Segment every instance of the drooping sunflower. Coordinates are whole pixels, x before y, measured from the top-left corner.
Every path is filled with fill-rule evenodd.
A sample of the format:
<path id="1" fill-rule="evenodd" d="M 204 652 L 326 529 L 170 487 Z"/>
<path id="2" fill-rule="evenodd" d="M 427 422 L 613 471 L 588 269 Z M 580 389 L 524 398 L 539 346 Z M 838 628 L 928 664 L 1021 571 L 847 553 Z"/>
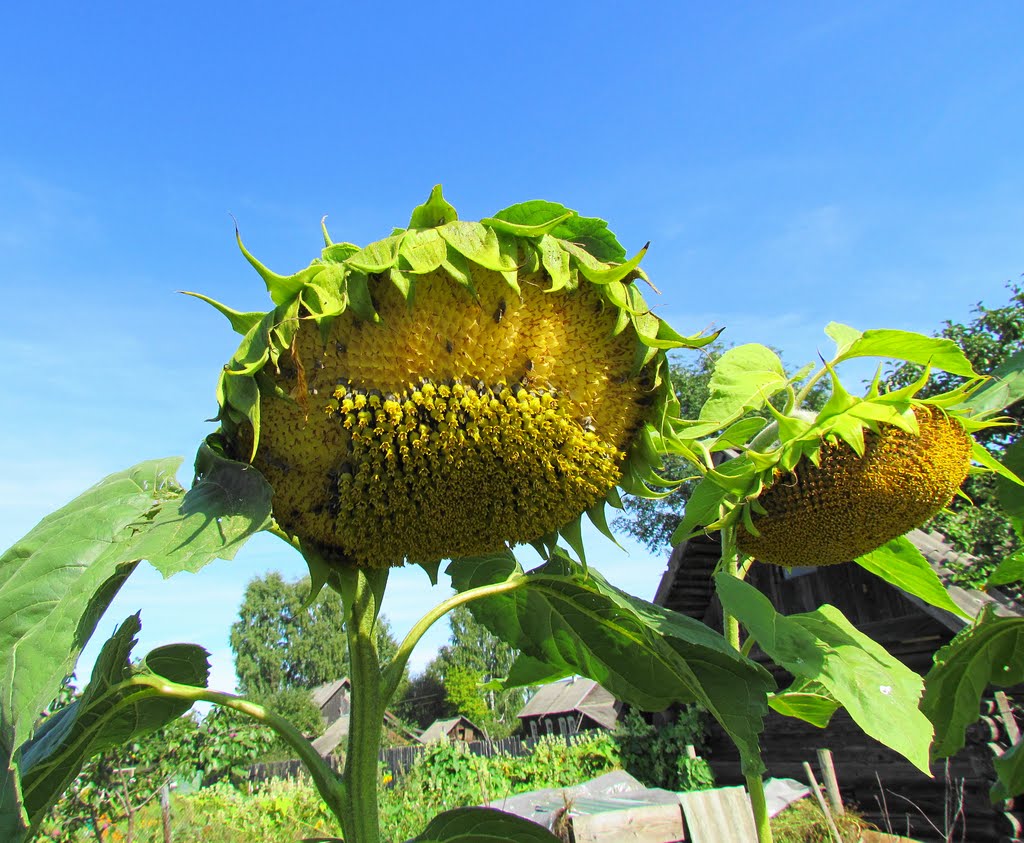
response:
<path id="1" fill-rule="evenodd" d="M 696 487 L 674 540 L 727 527 L 734 528 L 738 550 L 750 558 L 787 567 L 831 565 L 855 559 L 920 526 L 950 504 L 971 471 L 996 471 L 1017 482 L 1021 482 L 972 438 L 973 431 L 1005 423 L 985 403 L 972 400 L 985 383 L 954 343 L 901 331 L 871 331 L 862 333 L 833 322 L 828 331 L 838 343 L 836 358 L 820 370 L 831 377 L 831 396 L 818 412 L 801 411 L 793 385 L 808 374 L 806 370 L 789 379 L 774 353 L 762 346 L 743 346 L 726 353 L 717 383 L 712 378 L 712 396 L 700 420 L 679 422 L 692 453 L 704 455 L 704 477 Z M 880 370 L 863 398 L 851 396 L 839 380 L 833 364 L 861 356 L 891 357 L 925 365 L 921 378 L 900 390 L 883 391 Z M 926 399 L 917 396 L 928 382 L 931 362 L 964 378 L 961 387 Z M 769 397 L 790 392 L 786 408 L 773 407 Z M 732 449 L 736 455 L 723 462 L 711 459 L 713 452 Z M 765 410 L 769 419 L 739 418 L 746 412 Z M 702 442 L 696 440 L 714 429 L 718 435 Z"/>
<path id="2" fill-rule="evenodd" d="M 332 242 L 324 227 L 325 249 L 308 267 L 288 277 L 270 272 L 238 243 L 265 282 L 276 307 L 267 313 L 239 313 L 200 295 L 222 312 L 245 338 L 221 375 L 218 390 L 220 430 L 214 439 L 229 456 L 253 462 L 274 487 L 274 516 L 280 527 L 332 563 L 380 567 L 478 554 L 523 542 L 552 542 L 560 533 L 575 545 L 584 511 L 607 533 L 603 506 L 620 504 L 617 489 L 648 496 L 678 408 L 667 377 L 666 348 L 705 346 L 714 336 L 682 337 L 649 310 L 635 283 L 647 277 L 638 266 L 647 246 L 630 260 L 605 223 L 543 200 L 516 205 L 479 222 L 461 221 L 436 186 L 427 202 L 414 210 L 408 227 L 365 247 Z"/>

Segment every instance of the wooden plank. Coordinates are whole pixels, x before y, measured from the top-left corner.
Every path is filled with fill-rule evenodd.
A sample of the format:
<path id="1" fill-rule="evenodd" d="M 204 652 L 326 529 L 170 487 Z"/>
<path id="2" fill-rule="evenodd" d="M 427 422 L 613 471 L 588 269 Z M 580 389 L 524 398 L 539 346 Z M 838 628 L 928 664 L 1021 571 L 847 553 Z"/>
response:
<path id="1" fill-rule="evenodd" d="M 673 843 L 686 840 L 680 807 L 677 803 L 641 806 L 589 815 L 573 815 L 570 820 L 573 840 L 577 843 L 606 843 L 611 840 L 620 843 Z"/>
<path id="2" fill-rule="evenodd" d="M 753 813 L 745 787 L 732 787 L 684 793 L 679 794 L 689 839 L 693 843 L 757 843 L 757 836 Z"/>
<path id="3" fill-rule="evenodd" d="M 839 833 L 827 803 L 821 792 L 820 788 L 809 763 L 804 762 L 803 766 L 811 791 L 815 798 L 824 816 L 835 843 L 844 843 Z"/>
<path id="4" fill-rule="evenodd" d="M 998 690 L 995 694 L 995 701 L 1001 718 L 1005 726 L 1011 747 L 1020 740 L 1020 732 L 1014 716 L 1013 711 L 1005 692 Z"/>
<path id="5" fill-rule="evenodd" d="M 845 809 L 841 797 L 832 755 L 830 749 L 817 749 L 818 760 L 830 805 L 834 813 L 841 815 L 845 814 Z"/>

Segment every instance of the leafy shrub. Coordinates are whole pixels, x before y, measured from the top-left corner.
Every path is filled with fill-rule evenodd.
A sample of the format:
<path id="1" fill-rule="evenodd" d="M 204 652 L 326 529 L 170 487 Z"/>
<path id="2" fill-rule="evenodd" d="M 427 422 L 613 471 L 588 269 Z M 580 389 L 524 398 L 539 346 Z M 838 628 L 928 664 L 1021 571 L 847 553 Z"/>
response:
<path id="1" fill-rule="evenodd" d="M 688 743 L 699 749 L 703 748 L 706 738 L 706 714 L 694 706 L 688 706 L 680 711 L 674 723 L 657 729 L 645 722 L 638 713 L 630 710 L 622 720 L 615 736 L 624 769 L 648 786 L 680 791 L 707 789 L 714 786 L 713 773 L 704 758 L 691 759 L 685 754 Z"/>

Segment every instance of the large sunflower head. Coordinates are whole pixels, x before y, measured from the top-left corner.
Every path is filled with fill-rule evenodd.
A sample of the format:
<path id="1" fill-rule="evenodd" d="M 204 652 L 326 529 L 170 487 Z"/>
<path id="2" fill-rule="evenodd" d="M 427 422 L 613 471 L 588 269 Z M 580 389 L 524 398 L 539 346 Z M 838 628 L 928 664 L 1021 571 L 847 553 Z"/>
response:
<path id="1" fill-rule="evenodd" d="M 746 556 L 788 567 L 829 565 L 853 560 L 918 527 L 951 503 L 970 471 L 995 471 L 1021 482 L 969 435 L 976 430 L 1005 423 L 981 396 L 985 384 L 953 342 L 889 329 L 862 333 L 834 322 L 827 330 L 837 343 L 837 355 L 815 375 L 831 379 L 830 397 L 815 413 L 799 407 L 810 386 L 798 394 L 793 387 L 809 374 L 807 368 L 790 379 L 775 353 L 762 346 L 740 346 L 721 357 L 711 382 L 711 395 L 698 420 L 677 422 L 683 443 L 704 475 L 690 499 L 675 541 L 707 530 L 733 529 L 738 550 Z M 842 385 L 833 366 L 853 357 L 883 356 L 924 366 L 920 379 L 899 390 L 883 391 L 880 369 L 864 397 L 853 397 Z M 961 385 L 947 393 L 923 397 L 932 365 L 964 378 Z M 722 462 L 712 458 L 715 452 L 733 449 L 737 456 Z M 765 418 L 748 417 L 751 411 L 763 411 Z"/>
<path id="2" fill-rule="evenodd" d="M 478 554 L 521 542 L 549 541 L 560 532 L 572 540 L 586 511 L 602 526 L 605 501 L 618 502 L 616 487 L 645 495 L 676 405 L 667 379 L 666 348 L 706 345 L 713 337 L 683 338 L 650 312 L 634 282 L 646 277 L 638 265 L 646 247 L 630 260 L 605 224 L 552 203 L 536 201 L 512 207 L 480 222 L 461 221 L 436 187 L 427 203 L 415 209 L 408 227 L 364 248 L 330 241 L 309 267 L 289 277 L 271 273 L 242 248 L 267 285 L 276 307 L 268 313 L 242 314 L 212 302 L 245 338 L 222 374 L 218 390 L 221 443 L 231 456 L 251 461 L 274 486 L 274 513 L 279 526 L 331 562 L 376 567 Z"/>

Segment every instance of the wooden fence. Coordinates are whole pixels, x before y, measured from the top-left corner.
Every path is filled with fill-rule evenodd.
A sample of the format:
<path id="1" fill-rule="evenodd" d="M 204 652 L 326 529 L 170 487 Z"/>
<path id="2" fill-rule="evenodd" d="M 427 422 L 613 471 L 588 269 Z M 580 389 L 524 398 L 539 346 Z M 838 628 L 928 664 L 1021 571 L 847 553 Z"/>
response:
<path id="1" fill-rule="evenodd" d="M 502 754 L 514 757 L 529 755 L 541 738 L 512 737 L 491 741 L 473 741 L 466 744 L 470 753 L 477 756 L 486 757 Z M 383 748 L 379 757 L 381 762 L 386 765 L 395 780 L 400 779 L 427 748 L 423 744 Z M 289 760 L 252 765 L 249 772 L 249 781 L 261 781 L 284 778 L 296 778 L 305 774 L 305 769 L 299 760 Z M 582 732 L 577 734 L 548 736 L 549 740 L 554 739 L 563 740 L 569 745 L 589 737 L 590 733 Z M 331 756 L 326 759 L 334 771 L 340 771 L 341 762 L 337 757 Z"/>

